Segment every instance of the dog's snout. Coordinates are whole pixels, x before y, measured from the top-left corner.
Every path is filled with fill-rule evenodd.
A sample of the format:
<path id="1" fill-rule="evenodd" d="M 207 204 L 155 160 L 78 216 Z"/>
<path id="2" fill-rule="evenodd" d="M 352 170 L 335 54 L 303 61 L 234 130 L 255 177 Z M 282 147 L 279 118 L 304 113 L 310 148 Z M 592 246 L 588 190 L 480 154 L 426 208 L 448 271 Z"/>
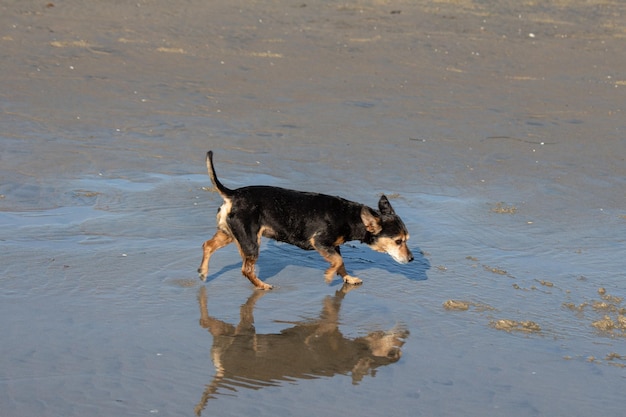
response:
<path id="1" fill-rule="evenodd" d="M 414 259 L 414 257 L 412 253 L 408 248 L 407 246 L 407 258 L 408 262 L 412 262 Z"/>

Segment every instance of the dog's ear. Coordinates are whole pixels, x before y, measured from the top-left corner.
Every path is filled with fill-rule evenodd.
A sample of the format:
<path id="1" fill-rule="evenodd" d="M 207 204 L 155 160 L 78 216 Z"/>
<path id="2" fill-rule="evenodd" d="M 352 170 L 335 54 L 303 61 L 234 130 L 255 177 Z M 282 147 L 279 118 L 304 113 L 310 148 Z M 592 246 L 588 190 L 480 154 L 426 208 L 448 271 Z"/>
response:
<path id="1" fill-rule="evenodd" d="M 363 206 L 361 212 L 361 218 L 364 225 L 367 231 L 375 235 L 382 231 L 381 220 L 377 213 L 376 214 L 373 210 L 366 206 Z"/>
<path id="2" fill-rule="evenodd" d="M 378 204 L 380 212 L 384 215 L 395 215 L 395 211 L 393 209 L 389 201 L 385 195 L 382 195 L 380 199 Z"/>

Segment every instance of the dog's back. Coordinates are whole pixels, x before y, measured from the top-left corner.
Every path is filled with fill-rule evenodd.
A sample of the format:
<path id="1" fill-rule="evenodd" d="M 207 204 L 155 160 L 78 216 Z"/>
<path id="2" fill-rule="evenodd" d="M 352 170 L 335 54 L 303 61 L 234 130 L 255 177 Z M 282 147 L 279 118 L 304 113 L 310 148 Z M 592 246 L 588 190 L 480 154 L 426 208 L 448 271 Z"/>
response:
<path id="1" fill-rule="evenodd" d="M 338 197 L 315 193 L 304 192 L 269 186 L 250 186 L 233 190 L 228 197 L 232 205 L 229 217 L 229 223 L 237 222 L 258 223 L 263 229 L 263 236 L 295 245 L 303 249 L 310 250 L 315 249 L 310 240 L 315 236 L 332 236 L 334 240 L 326 243 L 336 246 L 346 241 L 354 240 L 353 236 L 357 236 L 363 233 L 360 217 L 363 205 Z"/>

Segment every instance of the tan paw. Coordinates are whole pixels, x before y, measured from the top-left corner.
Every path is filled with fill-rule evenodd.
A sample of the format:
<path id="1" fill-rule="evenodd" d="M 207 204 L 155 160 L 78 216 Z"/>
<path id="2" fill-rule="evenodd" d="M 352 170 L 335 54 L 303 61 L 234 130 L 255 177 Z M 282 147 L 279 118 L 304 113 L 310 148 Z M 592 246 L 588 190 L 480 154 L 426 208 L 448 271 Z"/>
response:
<path id="1" fill-rule="evenodd" d="M 203 281 L 206 281 L 206 278 L 208 274 L 208 270 L 204 271 L 200 268 L 198 268 L 198 271 L 199 279 Z"/>
<path id="2" fill-rule="evenodd" d="M 349 275 L 347 275 L 343 277 L 344 282 L 348 284 L 355 285 L 360 285 L 362 284 L 362 280 L 356 277 L 353 277 Z"/>

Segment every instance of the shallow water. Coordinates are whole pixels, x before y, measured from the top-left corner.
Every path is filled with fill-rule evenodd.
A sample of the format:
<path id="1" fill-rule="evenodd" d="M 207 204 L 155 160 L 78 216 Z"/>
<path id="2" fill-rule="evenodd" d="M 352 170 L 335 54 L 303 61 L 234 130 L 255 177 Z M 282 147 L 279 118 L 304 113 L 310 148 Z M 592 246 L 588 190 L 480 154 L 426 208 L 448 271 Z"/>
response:
<path id="1" fill-rule="evenodd" d="M 0 78 L 0 318 L 0 412 L 1 416 L 222 415 L 381 415 L 434 416 L 623 415 L 626 352 L 624 251 L 626 186 L 624 100 L 624 6 L 618 2 L 561 2 L 555 5 L 520 5 L 516 2 L 377 2 L 250 5 L 246 2 L 142 2 L 94 5 L 89 11 L 72 1 L 46 6 L 33 1 L 3 3 L 1 43 Z M 219 177 L 230 187 L 264 184 L 335 194 L 373 206 L 384 192 L 409 229 L 415 262 L 403 266 L 354 242 L 342 248 L 347 269 L 364 280 L 364 285 L 343 294 L 340 281 L 324 284 L 325 262 L 315 253 L 264 240 L 257 272 L 276 289 L 259 296 L 239 273 L 241 259 L 233 246 L 213 256 L 207 284 L 195 278 L 203 241 L 212 235 L 219 199 L 205 174 L 204 153 L 212 147 Z M 381 348 L 390 358 L 372 355 L 372 345 Z"/>

